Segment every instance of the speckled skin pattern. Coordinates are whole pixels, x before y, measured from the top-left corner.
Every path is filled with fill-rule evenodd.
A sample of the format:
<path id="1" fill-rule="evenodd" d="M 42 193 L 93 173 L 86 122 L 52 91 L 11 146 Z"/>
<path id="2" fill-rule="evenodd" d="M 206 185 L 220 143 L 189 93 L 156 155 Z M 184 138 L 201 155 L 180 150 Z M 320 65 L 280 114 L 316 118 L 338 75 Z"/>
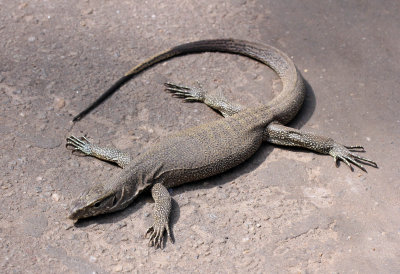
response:
<path id="1" fill-rule="evenodd" d="M 305 94 L 304 80 L 289 57 L 277 49 L 270 46 L 257 44 L 244 41 L 227 39 L 228 40 L 206 40 L 180 45 L 153 57 L 132 69 L 95 102 L 76 117 L 75 121 L 80 119 L 114 92 L 124 83 L 140 72 L 157 63 L 175 56 L 195 52 L 214 51 L 234 53 L 250 57 L 272 68 L 281 78 L 283 87 L 281 93 L 266 105 L 248 109 L 229 103 L 225 99 L 209 95 L 199 88 L 192 88 L 166 83 L 166 90 L 191 101 L 203 102 L 226 117 L 172 134 L 134 159 L 115 148 L 101 148 L 92 144 L 85 139 L 72 136 L 67 139 L 67 145 L 87 155 L 114 162 L 124 169 L 103 184 L 98 184 L 83 193 L 75 202 L 69 217 L 75 220 L 123 209 L 131 203 L 141 192 L 151 189 L 152 195 L 155 201 L 153 226 L 149 228 L 146 234 L 150 236 L 150 244 L 162 248 L 164 229 L 170 237 L 168 224 L 171 207 L 171 199 L 167 188 L 198 180 L 221 173 L 243 162 L 255 153 L 263 141 L 281 145 L 297 146 L 332 155 L 335 160 L 340 159 L 351 167 L 350 162 L 364 169 L 358 160 L 376 166 L 374 162 L 353 153 L 351 149 L 363 149 L 359 146 L 345 147 L 328 138 L 290 128 L 283 126 L 295 116 L 301 107 Z"/>

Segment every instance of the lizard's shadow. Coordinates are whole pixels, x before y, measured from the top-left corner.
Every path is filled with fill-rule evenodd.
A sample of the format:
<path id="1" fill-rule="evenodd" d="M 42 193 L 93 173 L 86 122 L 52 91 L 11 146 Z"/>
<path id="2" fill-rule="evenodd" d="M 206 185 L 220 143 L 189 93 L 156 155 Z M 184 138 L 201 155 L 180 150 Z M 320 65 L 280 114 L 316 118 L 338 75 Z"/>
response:
<path id="1" fill-rule="evenodd" d="M 315 110 L 316 106 L 316 100 L 314 92 L 312 88 L 306 80 L 304 80 L 306 88 L 306 94 L 303 105 L 300 111 L 296 117 L 287 125 L 298 129 L 302 127 L 306 124 L 313 114 Z"/>
<path id="2" fill-rule="evenodd" d="M 194 191 L 198 189 L 206 189 L 220 187 L 225 184 L 234 180 L 244 174 L 251 172 L 264 162 L 273 149 L 275 147 L 267 143 L 262 145 L 258 151 L 249 159 L 243 163 L 222 174 L 211 177 L 204 180 L 185 184 L 176 188 L 174 188 L 172 196 L 172 207 L 170 219 L 170 225 L 172 237 L 174 238 L 173 228 L 180 218 L 180 209 L 179 205 L 173 198 L 184 193 L 185 192 Z M 75 223 L 75 227 L 84 227 L 94 224 L 92 223 L 103 224 L 108 224 L 118 222 L 131 215 L 150 201 L 152 201 L 150 193 L 148 191 L 147 195 L 142 195 L 124 210 L 109 214 L 92 217 L 85 219 Z M 289 123 L 289 127 L 300 128 L 306 124 L 314 112 L 316 105 L 315 95 L 311 86 L 305 80 L 306 90 L 306 96 L 302 107 L 299 113 L 294 120 Z M 294 151 L 298 151 L 298 148 L 284 147 L 287 149 Z"/>

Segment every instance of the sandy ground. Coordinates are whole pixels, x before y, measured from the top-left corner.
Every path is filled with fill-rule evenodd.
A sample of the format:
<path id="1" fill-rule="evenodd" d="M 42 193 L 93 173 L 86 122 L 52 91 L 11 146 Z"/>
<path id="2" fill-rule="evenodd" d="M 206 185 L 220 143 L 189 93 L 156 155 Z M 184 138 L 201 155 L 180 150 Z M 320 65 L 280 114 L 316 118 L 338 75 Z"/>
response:
<path id="1" fill-rule="evenodd" d="M 0 179 L 0 273 L 39 273 L 190 272 L 286 272 L 391 273 L 400 272 L 400 197 L 399 193 L 400 79 L 400 5 L 398 1 L 245 1 L 153 1 L 20 1 L 2 0 L 0 4 L 0 146 L 2 175 Z M 160 51 L 183 42 L 220 37 L 231 37 L 272 44 L 291 55 L 309 84 L 306 104 L 292 126 L 329 136 L 345 144 L 363 144 L 367 151 L 366 156 L 378 162 L 380 169 L 368 168 L 368 174 L 356 169 L 353 173 L 343 164 L 336 169 L 332 158 L 302 150 L 264 145 L 257 154 L 244 164 L 222 175 L 173 189 L 172 228 L 176 243 L 167 242 L 163 251 L 149 248 L 143 234 L 152 221 L 152 198 L 146 194 L 124 211 L 91 219 L 74 226 L 66 218 L 70 204 L 88 185 L 108 179 L 119 168 L 90 158 L 73 156 L 65 147 L 65 137 L 85 134 L 96 144 L 113 145 L 136 154 L 168 133 L 213 119 L 219 119 L 219 115 L 200 104 L 186 104 L 164 92 L 162 82 L 169 81 L 191 85 L 198 80 L 208 90 L 225 94 L 230 99 L 247 106 L 270 100 L 280 89 L 278 78 L 267 68 L 249 59 L 228 54 L 208 53 L 182 57 L 160 64 L 131 81 L 87 118 L 73 126 L 70 119 L 135 64 Z"/>

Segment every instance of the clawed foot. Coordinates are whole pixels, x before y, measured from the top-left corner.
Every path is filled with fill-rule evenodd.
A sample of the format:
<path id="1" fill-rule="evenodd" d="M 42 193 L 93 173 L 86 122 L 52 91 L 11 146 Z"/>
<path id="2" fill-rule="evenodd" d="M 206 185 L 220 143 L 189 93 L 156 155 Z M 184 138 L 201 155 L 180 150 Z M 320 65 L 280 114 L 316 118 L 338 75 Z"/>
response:
<path id="1" fill-rule="evenodd" d="M 81 152 L 86 155 L 91 155 L 92 151 L 92 146 L 90 142 L 83 136 L 82 136 L 79 138 L 78 138 L 74 136 L 71 136 L 67 138 L 67 141 L 66 146 L 72 146 L 74 150 L 74 151 L 78 151 Z"/>
<path id="2" fill-rule="evenodd" d="M 148 238 L 149 235 L 149 246 L 155 246 L 155 248 L 159 248 L 163 249 L 163 245 L 162 245 L 164 237 L 164 230 L 168 231 L 167 232 L 168 237 L 173 244 L 173 240 L 171 236 L 169 228 L 168 223 L 164 224 L 158 224 L 154 223 L 147 231 L 144 238 Z"/>
<path id="3" fill-rule="evenodd" d="M 334 159 L 334 160 L 337 166 L 338 165 L 338 161 L 341 160 L 350 167 L 350 168 L 353 172 L 353 168 L 351 164 L 351 163 L 355 165 L 364 171 L 367 172 L 363 165 L 360 163 L 362 163 L 378 168 L 377 164 L 373 161 L 369 159 L 360 156 L 354 153 L 355 152 L 365 152 L 364 148 L 361 146 L 345 146 L 335 143 L 329 152 L 329 153 Z"/>
<path id="4" fill-rule="evenodd" d="M 183 98 L 187 101 L 196 101 L 203 102 L 205 98 L 205 92 L 200 88 L 202 87 L 190 87 L 182 86 L 174 84 L 168 82 L 164 84 L 166 88 L 165 90 L 169 92 L 178 97 Z"/>

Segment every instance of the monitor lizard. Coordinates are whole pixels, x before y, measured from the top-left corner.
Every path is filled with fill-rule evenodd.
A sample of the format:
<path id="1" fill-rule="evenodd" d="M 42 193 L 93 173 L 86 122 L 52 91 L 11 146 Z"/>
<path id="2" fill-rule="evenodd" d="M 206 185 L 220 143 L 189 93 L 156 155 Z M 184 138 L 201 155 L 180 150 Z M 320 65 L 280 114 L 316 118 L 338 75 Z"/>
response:
<path id="1" fill-rule="evenodd" d="M 70 219 L 76 220 L 123 209 L 133 202 L 142 192 L 150 190 L 155 203 L 153 216 L 154 222 L 145 235 L 149 237 L 149 245 L 162 248 L 165 231 L 172 242 L 169 225 L 169 217 L 171 209 L 171 198 L 167 189 L 189 182 L 196 181 L 221 173 L 243 162 L 256 152 L 263 141 L 280 145 L 295 146 L 312 150 L 319 153 L 331 155 L 336 163 L 341 160 L 353 170 L 352 163 L 366 172 L 362 163 L 377 167 L 377 163 L 354 153 L 365 150 L 360 146 L 344 146 L 330 138 L 284 126 L 288 122 L 293 119 L 301 107 L 305 96 L 304 80 L 291 59 L 281 51 L 271 46 L 233 39 L 218 39 L 216 40 L 203 40 L 179 45 L 159 54 L 136 66 L 120 79 L 95 102 L 73 119 L 79 120 L 102 102 L 130 79 L 139 73 L 155 64 L 175 56 L 199 52 L 225 52 L 247 56 L 268 66 L 277 73 L 282 82 L 282 91 L 267 104 L 248 108 L 233 104 L 220 96 L 211 95 L 201 89 L 166 83 L 166 90 L 189 101 L 201 102 L 220 112 L 225 118 L 209 122 L 171 134 L 134 159 L 124 152 L 112 147 L 101 147 L 91 143 L 84 137 L 67 137 L 67 145 L 84 154 L 115 163 L 123 169 L 105 182 L 96 184 L 81 194 L 74 203 L 69 215 Z"/>

